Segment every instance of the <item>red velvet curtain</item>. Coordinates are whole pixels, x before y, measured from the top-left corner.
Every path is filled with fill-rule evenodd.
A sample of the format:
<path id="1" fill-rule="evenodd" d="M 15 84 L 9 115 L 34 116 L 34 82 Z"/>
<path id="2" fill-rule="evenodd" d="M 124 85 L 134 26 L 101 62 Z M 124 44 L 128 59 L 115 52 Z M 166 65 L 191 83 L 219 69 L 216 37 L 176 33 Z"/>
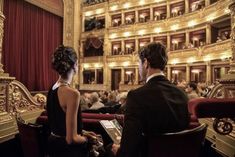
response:
<path id="1" fill-rule="evenodd" d="M 4 0 L 4 12 L 5 18 L 4 27 L 3 50 L 3 60 L 4 70 L 12 76 L 16 77 L 16 79 L 22 82 L 28 89 L 32 91 L 43 90 L 47 90 L 53 83 L 57 78 L 56 73 L 52 70 L 51 65 L 51 56 L 57 46 L 62 43 L 63 29 L 63 19 L 40 8 L 26 2 L 22 0 Z"/>

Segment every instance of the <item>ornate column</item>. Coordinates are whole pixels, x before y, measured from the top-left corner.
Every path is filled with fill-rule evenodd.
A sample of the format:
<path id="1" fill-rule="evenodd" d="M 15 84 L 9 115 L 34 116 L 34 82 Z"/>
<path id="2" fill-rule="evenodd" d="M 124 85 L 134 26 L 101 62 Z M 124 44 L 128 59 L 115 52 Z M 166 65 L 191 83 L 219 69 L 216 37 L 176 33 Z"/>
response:
<path id="1" fill-rule="evenodd" d="M 167 78 L 170 82 L 171 80 L 171 66 L 169 64 L 167 67 Z"/>
<path id="2" fill-rule="evenodd" d="M 211 68 L 212 70 L 211 66 L 211 62 L 209 61 L 207 61 L 206 66 L 206 82 L 209 84 L 211 84 Z"/>
<path id="3" fill-rule="evenodd" d="M 233 2 L 233 3 L 229 5 L 229 7 L 231 14 L 231 40 L 232 54 L 232 58 L 231 60 L 229 74 L 222 76 L 222 80 L 221 78 L 220 82 L 224 88 L 226 92 L 224 97 L 226 98 L 230 97 L 231 98 L 235 98 L 235 2 Z"/>
<path id="4" fill-rule="evenodd" d="M 138 23 L 139 21 L 139 19 L 138 10 L 135 10 L 135 23 Z"/>
<path id="5" fill-rule="evenodd" d="M 154 7 L 150 6 L 150 21 L 153 21 L 154 20 L 153 13 L 153 8 Z"/>
<path id="6" fill-rule="evenodd" d="M 231 40 L 232 54 L 232 58 L 229 74 L 233 75 L 233 78 L 235 78 L 235 2 L 233 2 L 229 7 L 229 8 L 231 12 L 231 33 L 230 37 L 231 35 Z"/>
<path id="7" fill-rule="evenodd" d="M 185 46 L 189 47 L 188 46 L 190 41 L 189 31 L 187 29 L 186 33 L 186 37 Z"/>
<path id="8" fill-rule="evenodd" d="M 122 9 L 121 16 L 121 25 L 124 25 L 125 23 L 125 16 L 123 11 Z"/>
<path id="9" fill-rule="evenodd" d="M 139 39 L 137 38 L 135 38 L 135 51 L 138 52 L 139 50 Z"/>
<path id="10" fill-rule="evenodd" d="M 211 26 L 212 25 L 208 24 L 206 26 L 206 44 L 210 44 L 211 42 Z"/>
<path id="11" fill-rule="evenodd" d="M 205 6 L 209 6 L 210 4 L 210 0 L 205 0 Z"/>
<path id="12" fill-rule="evenodd" d="M 138 67 L 136 67 L 135 70 L 135 80 L 134 84 L 137 85 L 138 85 L 139 76 Z"/>
<path id="13" fill-rule="evenodd" d="M 170 50 L 171 44 L 171 40 L 170 35 L 171 34 L 167 33 L 167 49 Z"/>
<path id="14" fill-rule="evenodd" d="M 3 5 L 4 1 L 2 0 L 0 0 L 0 10 L 1 8 L 0 13 L 0 75 L 2 76 L 4 73 L 2 61 L 2 44 L 4 32 L 4 22 L 5 16 L 3 14 Z"/>
<path id="15" fill-rule="evenodd" d="M 94 83 L 97 84 L 97 69 L 95 69 L 95 74 Z"/>
<path id="16" fill-rule="evenodd" d="M 170 4 L 168 0 L 167 3 L 167 18 L 170 18 L 171 14 L 170 9 Z"/>
<path id="17" fill-rule="evenodd" d="M 190 65 L 188 64 L 186 64 L 186 81 L 187 83 L 190 82 Z"/>
<path id="18" fill-rule="evenodd" d="M 189 13 L 189 8 L 190 10 L 189 5 L 189 0 L 185 0 L 185 13 Z"/>
<path id="19" fill-rule="evenodd" d="M 81 42 L 80 40 L 82 28 L 82 21 L 81 23 L 82 17 L 81 4 L 81 0 L 63 0 L 64 4 L 64 15 L 63 38 L 63 43 L 64 45 L 73 47 L 78 54 L 79 51 Z M 74 76 L 73 83 L 74 88 L 76 84 L 80 83 L 79 77 L 78 76 L 80 75 Z M 79 74 L 83 73 L 82 72 L 80 68 L 79 70 Z M 80 54 L 77 55 L 80 56 Z"/>
<path id="20" fill-rule="evenodd" d="M 106 5 L 105 12 L 105 27 L 106 29 L 110 27 L 112 25 L 111 22 L 111 18 L 108 11 L 109 11 L 109 9 L 108 5 Z"/>
<path id="21" fill-rule="evenodd" d="M 123 53 L 124 55 L 125 53 L 125 44 L 124 40 L 121 40 L 121 50 Z"/>
<path id="22" fill-rule="evenodd" d="M 84 69 L 82 64 L 79 64 L 79 68 L 81 72 L 79 75 L 80 79 L 79 77 L 80 82 L 78 83 L 83 84 L 84 83 L 83 80 L 84 80 L 83 77 L 83 71 Z"/>
<path id="23" fill-rule="evenodd" d="M 125 72 L 124 67 L 122 67 L 121 70 L 121 79 L 120 84 L 124 84 L 124 81 L 125 74 L 124 70 Z"/>

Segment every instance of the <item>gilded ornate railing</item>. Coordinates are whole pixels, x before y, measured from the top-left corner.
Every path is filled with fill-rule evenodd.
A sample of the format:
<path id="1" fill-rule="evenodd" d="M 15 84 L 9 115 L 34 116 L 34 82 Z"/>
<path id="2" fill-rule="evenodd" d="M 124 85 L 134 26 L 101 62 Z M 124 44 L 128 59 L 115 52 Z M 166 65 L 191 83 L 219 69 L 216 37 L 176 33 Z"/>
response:
<path id="1" fill-rule="evenodd" d="M 17 81 L 12 77 L 0 76 L 0 143 L 1 143 L 10 139 L 13 138 L 18 131 L 15 121 L 15 117 L 17 113 L 21 114 L 22 118 L 23 116 L 26 121 L 35 121 L 36 117 L 38 117 L 41 112 L 44 111 L 44 107 L 46 102 L 46 98 L 45 96 L 41 94 L 36 94 L 34 98 L 24 85 L 18 81 Z"/>

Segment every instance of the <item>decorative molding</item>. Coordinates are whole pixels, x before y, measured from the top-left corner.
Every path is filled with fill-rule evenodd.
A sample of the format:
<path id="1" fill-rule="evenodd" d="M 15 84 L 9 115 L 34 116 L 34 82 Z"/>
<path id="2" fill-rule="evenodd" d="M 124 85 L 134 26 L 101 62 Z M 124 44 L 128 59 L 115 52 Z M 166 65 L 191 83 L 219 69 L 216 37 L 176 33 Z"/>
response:
<path id="1" fill-rule="evenodd" d="M 209 22 L 208 19 L 210 15 L 213 15 L 213 20 L 215 20 L 225 15 L 226 15 L 225 10 L 231 2 L 231 0 L 222 0 L 224 1 L 220 1 L 201 10 L 200 10 L 180 16 L 159 21 L 151 21 L 144 23 L 136 23 L 132 25 L 125 25 L 117 27 L 110 27 L 109 29 L 109 33 L 116 33 L 117 35 L 115 39 L 122 38 L 124 32 L 132 32 L 130 36 L 139 36 L 138 33 L 139 30 L 148 28 L 145 33 L 144 35 L 152 34 L 161 35 L 168 32 L 172 33 L 176 33 L 179 31 L 188 29 L 195 30 L 199 29 L 199 26 L 200 28 L 202 24 L 205 24 Z M 197 24 L 195 26 L 191 27 L 188 26 L 188 22 L 193 21 L 191 20 L 196 20 Z M 179 28 L 175 31 L 171 31 L 171 26 L 176 25 L 174 24 L 179 24 Z M 156 28 L 162 28 L 162 32 L 158 34 L 154 32 L 155 27 Z M 212 14 L 215 13 L 216 11 L 216 14 Z"/>
<path id="2" fill-rule="evenodd" d="M 62 0 L 24 0 L 26 1 L 45 10 L 59 16 L 63 17 L 63 4 Z"/>
<path id="3" fill-rule="evenodd" d="M 37 102 L 41 99 L 35 99 L 33 98 L 28 90 L 23 84 L 16 80 L 14 80 L 9 84 L 8 93 L 8 105 L 7 110 L 10 114 L 14 115 L 17 113 L 29 112 L 32 111 L 42 109 L 45 107 L 46 100 L 43 102 Z"/>
<path id="4" fill-rule="evenodd" d="M 103 84 L 81 84 L 80 86 L 80 90 L 97 91 L 106 90 Z"/>
<path id="5" fill-rule="evenodd" d="M 64 0 L 64 27 L 63 31 L 64 29 L 63 39 L 64 39 L 63 43 L 68 46 L 73 46 L 71 47 L 75 46 L 73 44 L 74 41 L 73 40 L 75 34 L 74 33 L 74 19 L 73 21 L 74 17 L 74 0 Z"/>
<path id="6" fill-rule="evenodd" d="M 0 75 L 3 75 L 4 73 L 2 61 L 2 45 L 4 33 L 4 24 L 5 16 L 3 14 L 3 0 L 1 0 L 0 3 L 1 8 L 0 9 L 1 9 L 0 12 Z"/>

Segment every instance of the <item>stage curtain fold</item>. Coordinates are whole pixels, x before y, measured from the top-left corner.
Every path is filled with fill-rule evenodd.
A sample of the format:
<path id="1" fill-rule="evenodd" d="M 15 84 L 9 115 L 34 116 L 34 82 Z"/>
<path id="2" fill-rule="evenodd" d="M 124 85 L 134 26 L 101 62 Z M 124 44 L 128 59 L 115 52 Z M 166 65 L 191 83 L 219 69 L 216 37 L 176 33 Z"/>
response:
<path id="1" fill-rule="evenodd" d="M 63 18 L 48 12 L 38 7 L 26 2 L 22 0 L 4 0 L 4 14 L 5 18 L 4 24 L 4 28 L 3 47 L 2 52 L 4 69 L 6 73 L 8 73 L 24 84 L 30 91 L 34 91 L 47 90 L 53 83 L 57 78 L 57 74 L 52 70 L 51 65 L 51 56 L 55 49 L 58 45 L 62 44 L 63 32 Z"/>

